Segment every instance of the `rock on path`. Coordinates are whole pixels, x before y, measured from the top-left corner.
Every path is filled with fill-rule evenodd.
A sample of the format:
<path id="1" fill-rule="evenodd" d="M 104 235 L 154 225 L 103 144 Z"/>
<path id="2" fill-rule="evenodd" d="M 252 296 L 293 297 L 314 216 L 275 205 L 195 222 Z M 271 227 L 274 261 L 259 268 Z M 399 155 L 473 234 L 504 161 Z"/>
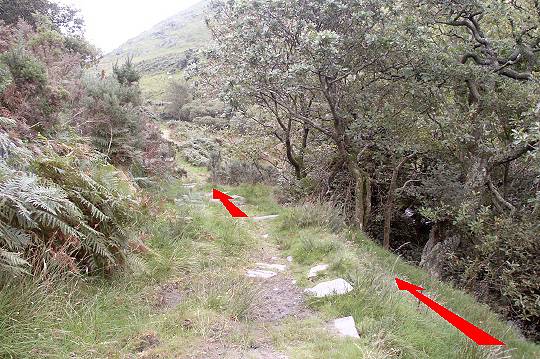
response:
<path id="1" fill-rule="evenodd" d="M 318 273 L 324 271 L 326 271 L 329 267 L 329 265 L 327 264 L 320 264 L 310 269 L 308 274 L 308 278 L 312 278 L 317 277 Z"/>
<path id="2" fill-rule="evenodd" d="M 272 264 L 259 262 L 255 264 L 258 266 L 256 267 L 272 270 L 276 270 L 282 272 L 286 270 L 286 265 L 278 264 Z"/>
<path id="3" fill-rule="evenodd" d="M 271 278 L 277 275 L 277 273 L 272 271 L 256 269 L 254 270 L 248 270 L 246 275 L 249 277 L 253 278 L 257 278 L 266 279 Z"/>
<path id="4" fill-rule="evenodd" d="M 271 220 L 275 219 L 279 217 L 279 215 L 267 215 L 265 216 L 260 216 L 252 217 L 252 220 L 255 222 L 259 222 L 264 221 Z"/>
<path id="5" fill-rule="evenodd" d="M 356 328 L 354 318 L 351 316 L 342 318 L 336 319 L 332 322 L 334 328 L 340 336 L 358 338 L 360 337 Z"/>
<path id="6" fill-rule="evenodd" d="M 306 293 L 312 294 L 319 298 L 334 295 L 338 295 L 345 294 L 353 290 L 352 285 L 342 278 L 339 278 L 334 280 L 320 283 L 313 287 L 305 290 Z"/>

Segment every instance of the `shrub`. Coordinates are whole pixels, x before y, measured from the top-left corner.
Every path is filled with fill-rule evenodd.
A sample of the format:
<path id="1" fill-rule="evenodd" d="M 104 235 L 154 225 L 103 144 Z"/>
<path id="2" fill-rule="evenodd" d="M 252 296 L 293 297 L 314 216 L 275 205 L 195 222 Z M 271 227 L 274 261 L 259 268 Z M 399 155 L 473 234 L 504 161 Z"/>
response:
<path id="1" fill-rule="evenodd" d="M 464 286 L 470 286 L 473 282 L 474 290 L 485 299 L 497 300 L 496 306 L 499 310 L 506 311 L 509 316 L 520 321 L 531 336 L 538 338 L 540 318 L 540 283 L 537 279 L 540 271 L 540 248 L 538 244 L 539 232 L 536 224 L 524 219 L 517 224 L 515 219 L 505 218 L 497 218 L 493 219 L 480 217 L 475 224 L 475 233 L 483 239 L 475 245 L 464 249 L 464 253 L 459 253 L 458 259 L 450 262 L 455 264 L 451 269 L 457 270 Z"/>
<path id="2" fill-rule="evenodd" d="M 0 59 L 8 68 L 14 81 L 19 84 L 26 82 L 30 82 L 39 86 L 44 86 L 47 82 L 47 73 L 43 64 L 33 56 L 21 47 L 18 47 L 3 54 Z"/>
<path id="3" fill-rule="evenodd" d="M 128 57 L 125 62 L 125 63 L 120 66 L 116 63 L 113 68 L 113 72 L 117 80 L 120 84 L 130 86 L 134 83 L 140 81 L 140 75 L 133 65 L 131 57 Z"/>
<path id="4" fill-rule="evenodd" d="M 215 160 L 209 162 L 209 168 L 214 182 L 233 185 L 246 184 L 255 184 L 259 183 L 274 184 L 279 174 L 277 169 L 272 166 L 238 160 L 229 160 L 223 163 L 222 164 L 221 159 L 210 157 Z"/>
<path id="5" fill-rule="evenodd" d="M 204 100 L 193 100 L 182 107 L 182 108 L 179 114 L 179 119 L 185 121 L 193 121 L 195 118 L 207 116 L 214 117 L 219 117 L 228 114 L 229 110 L 226 105 L 222 102 L 218 100 L 202 101 Z"/>
<path id="6" fill-rule="evenodd" d="M 211 157 L 213 153 L 219 153 L 219 145 L 216 140 L 209 138 L 195 138 L 188 141 L 185 145 L 183 149 L 183 154 L 186 160 L 187 161 L 194 166 L 205 167 L 209 166 Z"/>
<path id="7" fill-rule="evenodd" d="M 7 87 L 12 81 L 12 77 L 10 72 L 9 71 L 6 66 L 1 63 L 0 64 L 0 97 L 4 91 Z"/>
<path id="8" fill-rule="evenodd" d="M 184 120 L 185 121 L 189 120 L 184 117 L 184 113 L 182 112 L 182 108 L 186 105 L 192 100 L 191 95 L 187 86 L 184 82 L 176 81 L 172 81 L 169 85 L 167 92 L 167 99 L 169 103 L 166 109 L 167 114 L 171 116 L 176 119 Z"/>
<path id="9" fill-rule="evenodd" d="M 203 117 L 197 117 L 193 119 L 194 123 L 199 125 L 219 130 L 227 128 L 229 124 L 229 120 L 227 118 L 223 117 L 201 116 Z"/>
<path id="10" fill-rule="evenodd" d="M 90 135 L 95 147 L 110 158 L 113 163 L 118 164 L 129 165 L 135 161 L 140 161 L 141 151 L 141 121 L 136 107 L 140 100 L 139 88 L 122 86 L 119 82 L 114 79 L 101 80 L 97 79 L 87 79 L 86 84 L 87 96 L 85 102 L 85 122 L 80 125 L 84 133 Z"/>

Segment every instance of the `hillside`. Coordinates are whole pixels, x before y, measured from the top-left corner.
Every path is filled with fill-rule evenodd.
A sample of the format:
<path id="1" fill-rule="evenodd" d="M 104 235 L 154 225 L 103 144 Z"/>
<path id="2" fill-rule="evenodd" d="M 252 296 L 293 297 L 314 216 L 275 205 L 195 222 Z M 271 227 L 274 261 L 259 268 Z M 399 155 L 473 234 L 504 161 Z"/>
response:
<path id="1" fill-rule="evenodd" d="M 128 57 L 133 57 L 133 61 L 137 68 L 142 74 L 141 86 L 147 98 L 154 99 L 160 99 L 170 77 L 176 78 L 181 76 L 181 72 L 189 62 L 192 51 L 207 43 L 210 37 L 209 32 L 204 20 L 204 10 L 208 3 L 204 0 L 199 3 L 157 24 L 152 28 L 129 40 L 117 49 L 105 55 L 100 62 L 99 71 L 103 69 L 108 72 L 117 61 L 120 63 Z"/>

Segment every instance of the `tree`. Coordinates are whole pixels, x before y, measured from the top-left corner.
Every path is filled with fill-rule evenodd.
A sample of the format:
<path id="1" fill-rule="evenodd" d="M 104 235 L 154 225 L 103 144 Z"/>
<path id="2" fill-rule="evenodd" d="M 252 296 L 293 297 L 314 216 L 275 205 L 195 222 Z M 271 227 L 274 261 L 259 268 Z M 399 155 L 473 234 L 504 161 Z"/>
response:
<path id="1" fill-rule="evenodd" d="M 84 27 L 84 21 L 80 16 L 78 10 L 66 5 L 62 5 L 49 0 L 19 0 L 15 1 L 9 0 L 0 0 L 0 20 L 2 20 L 7 24 L 15 24 L 21 19 L 36 28 L 40 21 L 39 16 L 47 17 L 53 23 L 57 30 L 61 30 L 74 35 L 81 35 Z"/>
<path id="2" fill-rule="evenodd" d="M 217 86 L 229 102 L 275 136 L 284 148 L 283 158 L 291 165 L 298 180 L 319 179 L 321 170 L 329 183 L 341 178 L 341 184 L 327 185 L 323 195 L 338 200 L 353 224 L 376 235 L 381 231 L 383 246 L 391 249 L 401 234 L 391 230 L 394 222 L 404 223 L 404 209 L 410 214 L 409 225 L 425 224 L 430 235 L 416 232 L 415 244 L 423 255 L 412 259 L 420 261 L 433 275 L 471 283 L 486 283 L 498 292 L 492 295 L 529 324 L 537 314 L 531 304 L 539 285 L 517 283 L 509 273 L 521 276 L 536 270 L 528 255 L 521 257 L 514 251 L 520 241 L 530 248 L 538 220 L 540 172 L 538 166 L 530 167 L 538 152 L 540 93 L 537 78 L 540 48 L 539 7 L 536 1 L 452 1 L 406 2 L 390 5 L 386 2 L 349 0 L 308 2 L 294 0 L 262 1 L 251 2 L 231 1 L 215 3 L 208 22 L 216 43 L 196 66 L 199 70 L 198 83 Z M 524 229 L 517 234 L 508 235 L 511 224 Z"/>
<path id="3" fill-rule="evenodd" d="M 113 67 L 113 73 L 117 81 L 122 85 L 132 86 L 132 85 L 140 80 L 140 73 L 136 70 L 134 66 L 132 57 L 127 57 L 126 61 L 119 67 L 117 62 Z"/>

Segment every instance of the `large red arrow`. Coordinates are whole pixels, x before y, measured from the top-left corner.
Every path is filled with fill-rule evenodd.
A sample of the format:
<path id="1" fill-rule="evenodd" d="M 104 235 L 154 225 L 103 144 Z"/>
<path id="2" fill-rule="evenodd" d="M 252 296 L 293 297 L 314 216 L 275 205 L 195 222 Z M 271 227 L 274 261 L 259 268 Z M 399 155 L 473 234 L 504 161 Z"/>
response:
<path id="1" fill-rule="evenodd" d="M 233 217 L 249 217 L 237 207 L 230 201 L 234 197 L 231 197 L 215 189 L 213 189 L 213 198 L 221 201 L 222 203 L 231 215 Z"/>
<path id="2" fill-rule="evenodd" d="M 411 293 L 415 297 L 437 313 L 446 320 L 474 341 L 479 345 L 505 345 L 503 342 L 493 337 L 479 328 L 470 323 L 461 317 L 453 313 L 447 309 L 419 292 L 425 289 L 423 288 L 402 280 L 396 277 L 396 282 L 399 289 L 407 291 Z"/>

